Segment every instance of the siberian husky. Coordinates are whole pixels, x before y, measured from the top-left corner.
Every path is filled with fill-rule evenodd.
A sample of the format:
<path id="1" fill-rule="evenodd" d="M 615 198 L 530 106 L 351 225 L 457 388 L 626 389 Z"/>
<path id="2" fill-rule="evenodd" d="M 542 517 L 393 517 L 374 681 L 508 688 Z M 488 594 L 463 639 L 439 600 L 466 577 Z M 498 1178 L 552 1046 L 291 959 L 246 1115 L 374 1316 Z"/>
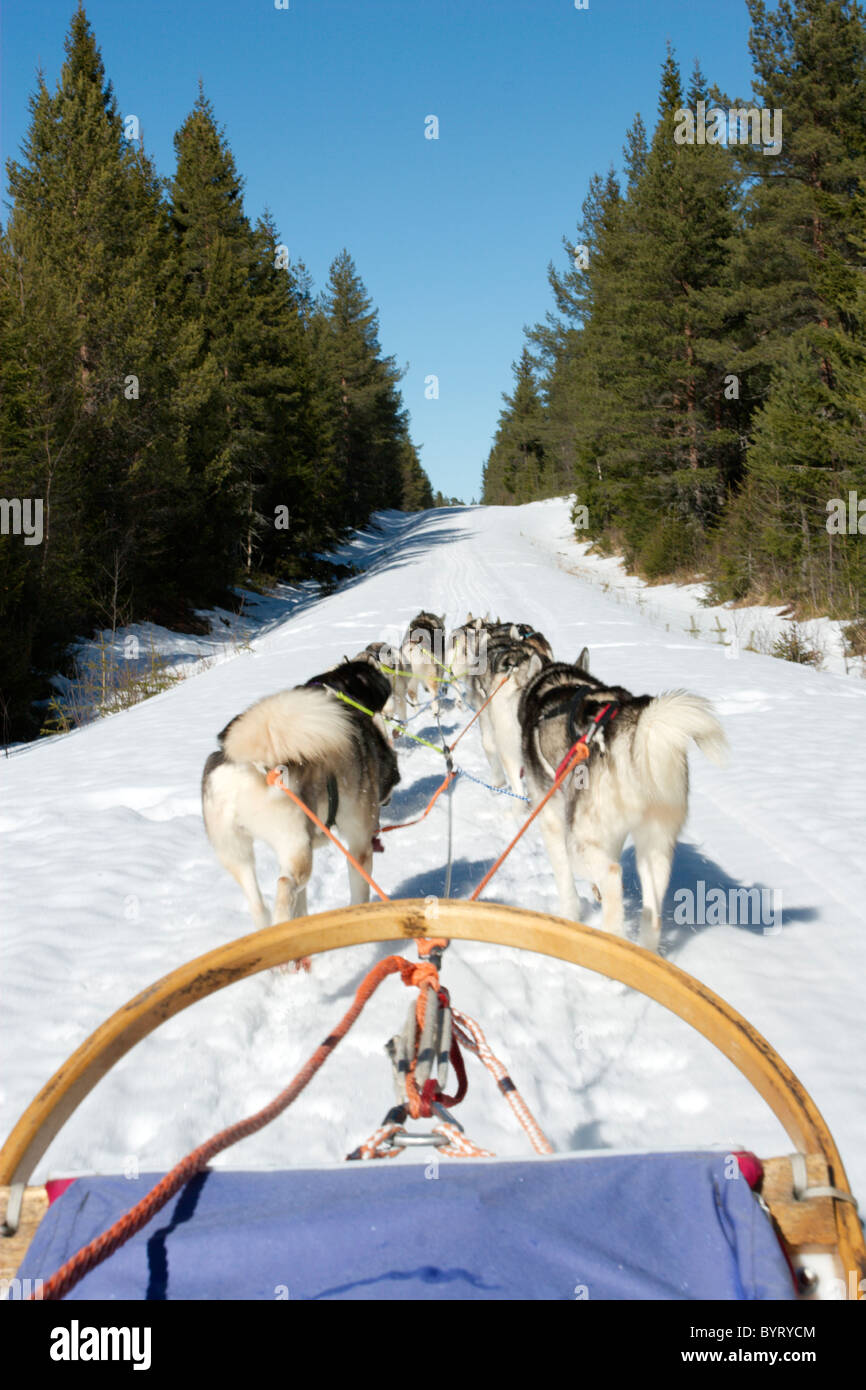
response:
<path id="1" fill-rule="evenodd" d="M 386 642 L 372 642 L 353 659 L 357 662 L 365 661 L 381 671 L 390 684 L 390 694 L 382 710 L 382 715 L 387 719 L 393 719 L 405 725 L 408 717 L 407 700 L 410 684 L 410 674 L 405 669 L 401 648 L 395 648 Z M 400 731 L 395 728 L 392 732 L 392 737 L 396 739 Z"/>
<path id="2" fill-rule="evenodd" d="M 494 785 L 500 787 L 507 784 L 516 796 L 522 795 L 521 775 L 522 755 L 518 709 L 521 693 L 528 681 L 552 659 L 552 649 L 541 633 L 526 624 L 511 624 L 474 619 L 470 615 L 467 624 L 453 633 L 449 651 L 449 662 L 455 674 L 465 679 L 469 696 L 480 711 L 479 722 L 483 746 L 490 766 Z M 485 644 L 483 659 L 479 655 L 479 640 L 483 636 Z"/>
<path id="3" fill-rule="evenodd" d="M 526 783 L 532 804 L 536 806 L 555 779 L 556 769 L 606 705 L 614 705 L 615 713 L 592 739 L 588 762 L 578 765 L 538 816 L 556 880 L 562 916 L 580 919 L 580 900 L 575 890 L 574 875 L 588 879 L 602 904 L 604 930 L 624 933 L 620 857 L 627 835 L 633 836 L 642 895 L 640 943 L 653 950 L 658 949 L 661 910 L 669 881 L 674 848 L 688 810 L 688 744 L 692 739 L 708 758 L 721 765 L 727 753 L 727 739 L 707 699 L 680 690 L 656 696 L 635 696 L 620 686 L 607 686 L 589 673 L 586 648 L 576 664 L 553 663 L 538 671 L 523 690 L 518 709 Z"/>
<path id="4" fill-rule="evenodd" d="M 410 701 L 417 702 L 419 685 L 424 685 L 435 701 L 445 674 L 445 618 L 426 612 L 421 612 L 410 623 L 400 650 L 401 668 L 408 675 L 407 694 Z"/>
<path id="5" fill-rule="evenodd" d="M 365 661 L 344 663 L 301 686 L 264 698 L 231 721 L 219 735 L 220 749 L 207 758 L 202 781 L 203 815 L 207 834 L 223 866 L 235 877 L 245 895 L 258 929 L 270 922 L 255 873 L 254 840 L 265 840 L 279 857 L 279 875 L 271 922 L 304 916 L 314 848 L 326 843 L 326 838 L 280 787 L 267 785 L 266 772 L 281 766 L 283 780 L 328 827 L 334 826 L 340 839 L 369 874 L 371 868 L 374 838 L 378 835 L 380 806 L 386 804 L 399 778 L 396 756 L 384 736 L 378 713 L 374 719 L 339 700 L 338 691 L 377 713 L 392 693 L 384 675 Z M 348 870 L 351 905 L 369 901 L 368 883 L 350 864 Z"/>

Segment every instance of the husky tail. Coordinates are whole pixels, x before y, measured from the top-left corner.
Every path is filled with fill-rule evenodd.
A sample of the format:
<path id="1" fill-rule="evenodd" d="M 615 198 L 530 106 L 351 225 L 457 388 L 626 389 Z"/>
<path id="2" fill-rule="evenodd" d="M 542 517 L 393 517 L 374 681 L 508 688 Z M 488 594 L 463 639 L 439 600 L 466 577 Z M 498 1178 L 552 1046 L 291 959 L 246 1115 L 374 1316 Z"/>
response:
<path id="1" fill-rule="evenodd" d="M 726 736 L 709 702 L 702 697 L 682 691 L 673 691 L 652 699 L 640 715 L 635 732 L 634 753 L 638 766 L 649 783 L 664 800 L 675 800 L 687 784 L 687 748 L 692 739 L 712 762 L 722 765 L 726 759 L 728 748 Z"/>
<path id="2" fill-rule="evenodd" d="M 351 750 L 353 726 L 351 714 L 323 688 L 301 687 L 280 692 L 259 701 L 232 721 L 219 736 L 224 756 L 235 764 L 249 763 L 268 769 L 285 764 L 301 765 L 320 759 L 329 760 L 347 755 Z"/>

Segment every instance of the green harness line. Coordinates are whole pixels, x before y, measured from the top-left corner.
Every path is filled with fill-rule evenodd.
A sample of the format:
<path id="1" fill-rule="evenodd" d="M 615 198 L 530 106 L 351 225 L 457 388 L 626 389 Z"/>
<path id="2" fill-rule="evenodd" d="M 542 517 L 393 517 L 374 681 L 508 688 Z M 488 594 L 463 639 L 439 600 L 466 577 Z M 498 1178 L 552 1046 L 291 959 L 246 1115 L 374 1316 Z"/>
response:
<path id="1" fill-rule="evenodd" d="M 442 747 L 428 740 L 410 733 L 400 721 L 387 716 L 381 715 L 385 722 L 399 727 L 403 735 L 422 745 L 432 749 L 441 755 L 446 756 Z M 344 693 L 326 686 L 322 686 L 338 699 L 368 715 L 371 719 L 375 718 L 375 712 L 364 706 Z"/>
<path id="2" fill-rule="evenodd" d="M 427 651 L 426 654 L 435 664 L 448 673 L 454 681 L 457 679 L 451 667 L 437 658 L 432 651 Z M 415 678 L 417 673 L 401 671 L 389 667 L 380 662 L 377 662 L 381 670 L 393 675 L 398 675 L 410 678 Z"/>
<path id="3" fill-rule="evenodd" d="M 397 670 L 396 668 L 392 668 L 380 662 L 377 664 L 382 671 L 395 676 L 400 676 L 409 679 L 415 678 L 415 673 Z"/>
<path id="4" fill-rule="evenodd" d="M 390 667 L 378 661 L 379 668 L 383 671 L 391 675 L 401 676 L 409 679 L 418 678 L 417 673 L 402 671 Z M 426 653 L 434 663 L 446 672 L 452 679 L 457 680 L 450 666 L 439 660 L 432 652 Z M 445 684 L 449 683 L 440 678 L 437 683 Z"/>
<path id="5" fill-rule="evenodd" d="M 449 674 L 455 681 L 457 678 L 451 667 L 437 658 L 433 652 L 431 651 L 429 655 L 434 663 Z"/>

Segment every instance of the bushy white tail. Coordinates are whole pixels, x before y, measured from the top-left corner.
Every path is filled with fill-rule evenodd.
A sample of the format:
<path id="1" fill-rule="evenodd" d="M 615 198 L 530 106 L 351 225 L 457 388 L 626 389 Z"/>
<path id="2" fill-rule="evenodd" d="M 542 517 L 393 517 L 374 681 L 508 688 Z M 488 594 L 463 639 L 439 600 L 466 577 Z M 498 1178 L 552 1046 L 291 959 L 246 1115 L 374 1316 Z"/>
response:
<path id="1" fill-rule="evenodd" d="M 303 764 L 317 759 L 340 757 L 350 752 L 352 737 L 352 717 L 325 688 L 301 687 L 266 697 L 249 708 L 230 725 L 223 743 L 223 749 L 228 759 L 235 763 L 251 763 L 270 768 L 286 763 Z"/>
<path id="2" fill-rule="evenodd" d="M 635 734 L 635 756 L 650 782 L 662 793 L 674 795 L 685 774 L 687 746 L 692 739 L 712 762 L 722 765 L 726 760 L 728 749 L 727 739 L 710 703 L 702 697 L 683 691 L 673 691 L 654 698 L 640 716 Z"/>

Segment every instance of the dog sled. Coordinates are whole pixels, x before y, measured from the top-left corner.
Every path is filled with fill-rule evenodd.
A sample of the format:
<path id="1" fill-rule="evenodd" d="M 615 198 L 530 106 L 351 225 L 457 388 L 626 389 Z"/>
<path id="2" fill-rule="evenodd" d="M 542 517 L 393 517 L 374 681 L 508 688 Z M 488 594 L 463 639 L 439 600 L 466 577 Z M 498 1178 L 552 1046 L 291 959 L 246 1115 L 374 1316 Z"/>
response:
<path id="1" fill-rule="evenodd" d="M 837 1147 L 813 1099 L 765 1039 L 721 998 L 674 965 L 619 937 L 534 911 L 480 902 L 439 901 L 432 944 L 424 900 L 402 900 L 340 909 L 264 928 L 209 952 L 172 972 L 132 999 L 81 1045 L 34 1099 L 0 1150 L 0 1205 L 7 1219 L 0 1245 L 0 1274 L 13 1295 L 77 1299 L 554 1299 L 775 1299 L 858 1298 L 866 1292 L 866 1252 L 861 1225 Z M 441 1089 L 443 1072 L 422 1084 L 432 1101 L 419 1114 L 446 1119 L 431 1132 L 410 1133 L 398 1106 L 363 1155 L 397 1157 L 397 1162 L 350 1162 L 341 1167 L 247 1172 L 207 1167 L 215 1148 L 204 1145 L 167 1177 L 79 1177 L 68 1183 L 28 1184 L 59 1129 L 116 1062 L 169 1018 L 211 994 L 255 973 L 343 947 L 375 942 L 417 943 L 420 967 L 397 955 L 378 975 L 399 974 L 422 995 L 448 999 L 437 974 L 445 946 L 452 940 L 480 941 L 544 954 L 614 979 L 660 1003 L 695 1028 L 732 1062 L 772 1109 L 791 1140 L 792 1154 L 761 1160 L 748 1153 L 588 1154 L 540 1156 L 521 1161 L 490 1159 L 461 1133 Z M 447 1164 L 447 1181 L 422 1181 L 419 1164 L 399 1163 L 398 1152 L 420 1143 L 436 1153 L 475 1155 Z M 292 1084 L 295 1095 L 324 1061 L 362 1005 L 357 1002 Z M 491 1066 L 499 1090 L 519 1113 L 509 1077 Z M 433 1051 L 454 1059 L 453 1037 L 439 1035 Z M 61 1267 L 71 1271 L 58 1286 L 49 1276 Z M 267 1110 L 279 1114 L 292 1087 Z M 252 1131 L 240 1123 L 228 1143 Z M 143 1220 L 130 1223 L 130 1202 Z"/>

